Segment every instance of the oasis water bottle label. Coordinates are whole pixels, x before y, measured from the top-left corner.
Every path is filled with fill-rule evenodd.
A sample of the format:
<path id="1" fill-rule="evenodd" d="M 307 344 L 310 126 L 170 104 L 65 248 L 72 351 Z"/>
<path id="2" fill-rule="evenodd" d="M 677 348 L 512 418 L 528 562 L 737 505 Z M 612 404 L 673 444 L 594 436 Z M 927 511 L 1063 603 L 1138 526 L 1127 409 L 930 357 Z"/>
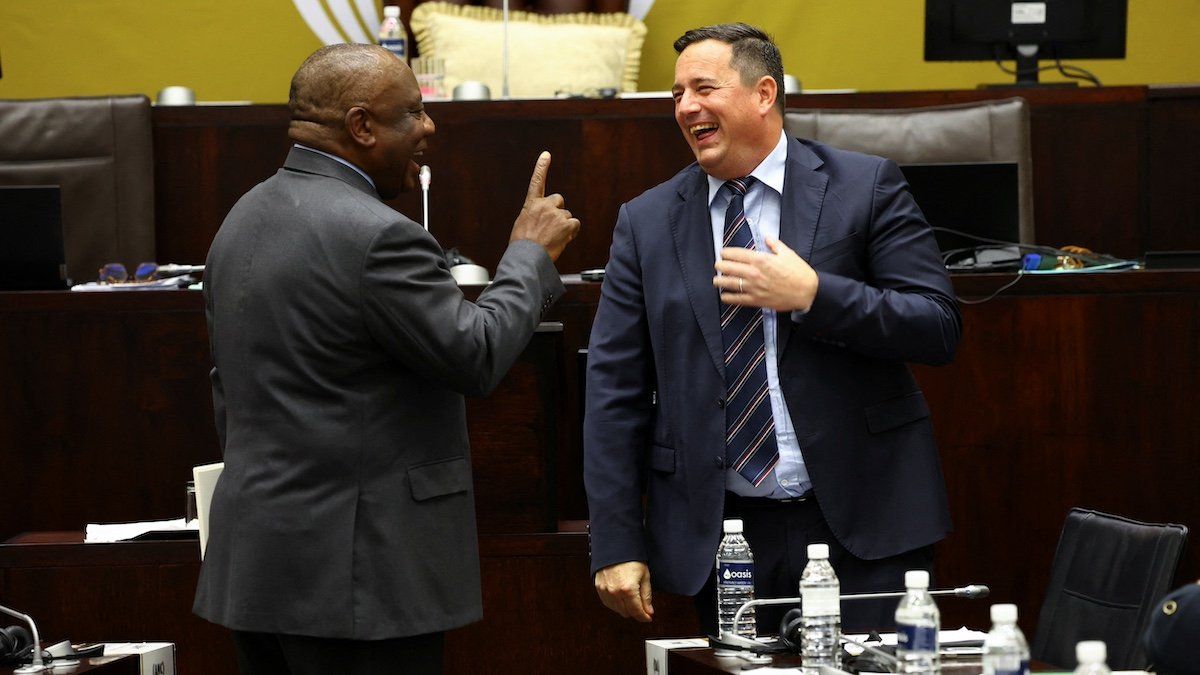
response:
<path id="1" fill-rule="evenodd" d="M 753 587 L 753 563 L 739 562 L 720 562 L 717 570 L 718 574 L 718 581 L 721 585 L 732 586 L 742 586 Z"/>
<path id="2" fill-rule="evenodd" d="M 897 649 L 901 650 L 925 652 L 936 652 L 938 648 L 938 631 L 936 627 L 907 625 L 897 625 Z"/>

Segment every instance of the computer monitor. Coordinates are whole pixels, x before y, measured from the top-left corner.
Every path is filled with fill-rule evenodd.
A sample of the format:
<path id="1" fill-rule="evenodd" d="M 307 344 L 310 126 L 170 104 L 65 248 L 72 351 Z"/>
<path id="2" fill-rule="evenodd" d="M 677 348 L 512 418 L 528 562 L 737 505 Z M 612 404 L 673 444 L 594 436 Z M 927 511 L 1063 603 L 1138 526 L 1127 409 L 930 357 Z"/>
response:
<path id="1" fill-rule="evenodd" d="M 1127 12 L 1127 0 L 1043 0 L 1039 2 L 1015 2 L 1011 0 L 926 0 L 924 60 L 929 61 L 1016 61 L 1016 84 L 1021 85 L 1037 85 L 1040 59 L 1125 59 Z M 1070 76 L 1085 79 L 1093 78 L 1064 72 Z"/>
<path id="2" fill-rule="evenodd" d="M 1020 243 L 1018 164 L 1005 162 L 983 162 L 901 165 L 901 169 L 909 185 L 912 195 L 931 226 L 950 229 L 984 239 L 1012 243 L 1012 247 L 999 248 L 972 237 L 935 229 L 935 238 L 943 254 L 981 247 L 988 249 L 990 259 L 996 262 L 1003 260 L 1019 265 L 1020 255 L 1015 244 Z M 980 256 L 970 250 L 971 268 L 981 270 Z M 964 256 L 951 257 L 950 264 Z"/>
<path id="3" fill-rule="evenodd" d="M 60 290 L 66 288 L 66 278 L 61 215 L 60 188 L 56 186 L 0 186 L 0 290 Z"/>

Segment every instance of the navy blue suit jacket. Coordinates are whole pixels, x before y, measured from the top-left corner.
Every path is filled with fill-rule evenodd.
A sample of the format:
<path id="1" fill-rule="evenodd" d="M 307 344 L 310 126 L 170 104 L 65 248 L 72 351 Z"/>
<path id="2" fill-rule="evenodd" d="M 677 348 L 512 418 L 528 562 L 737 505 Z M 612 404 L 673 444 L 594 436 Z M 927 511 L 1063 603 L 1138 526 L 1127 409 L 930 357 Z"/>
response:
<path id="1" fill-rule="evenodd" d="M 886 558 L 939 540 L 951 529 L 946 496 L 927 405 L 905 362 L 944 364 L 953 357 L 961 331 L 961 317 L 932 233 L 893 161 L 789 138 L 779 238 L 817 270 L 820 286 L 808 313 L 781 314 L 777 325 L 780 381 L 821 511 L 836 537 L 852 554 L 864 559 Z M 648 561 L 656 589 L 688 595 L 698 592 L 711 571 L 721 529 L 725 482 L 725 388 L 711 229 L 706 176 L 695 164 L 621 207 L 589 347 L 584 433 L 586 485 L 591 519 L 592 571 L 630 560 Z"/>

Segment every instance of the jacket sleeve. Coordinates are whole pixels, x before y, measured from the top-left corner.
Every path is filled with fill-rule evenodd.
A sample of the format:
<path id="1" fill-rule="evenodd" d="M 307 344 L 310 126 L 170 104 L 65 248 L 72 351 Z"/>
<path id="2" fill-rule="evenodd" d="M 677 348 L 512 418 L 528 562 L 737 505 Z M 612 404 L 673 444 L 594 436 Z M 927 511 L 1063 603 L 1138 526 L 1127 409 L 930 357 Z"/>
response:
<path id="1" fill-rule="evenodd" d="M 496 386 L 524 348 L 540 322 L 541 314 L 564 292 L 560 277 L 543 247 L 531 241 L 517 240 L 510 244 L 499 265 L 494 280 L 473 304 L 464 297 L 448 269 L 437 241 L 415 223 L 399 222 L 382 229 L 367 249 L 361 277 L 364 314 L 368 330 L 394 358 L 434 382 L 467 395 L 486 395 Z"/>
<path id="2" fill-rule="evenodd" d="M 642 486 L 647 442 L 653 413 L 652 400 L 654 368 L 638 256 L 627 207 L 622 205 L 615 228 L 610 256 L 590 339 L 587 364 L 584 430 L 584 475 L 589 507 L 592 565 L 593 574 L 601 568 L 627 561 L 647 559 L 643 529 Z"/>
<path id="3" fill-rule="evenodd" d="M 818 271 L 818 291 L 808 313 L 793 312 L 794 329 L 827 342 L 834 342 L 872 358 L 940 365 L 952 361 L 961 334 L 962 321 L 953 290 L 930 226 L 917 206 L 896 163 L 883 159 L 877 167 L 872 194 L 871 220 L 865 231 L 866 278 L 860 279 Z"/>

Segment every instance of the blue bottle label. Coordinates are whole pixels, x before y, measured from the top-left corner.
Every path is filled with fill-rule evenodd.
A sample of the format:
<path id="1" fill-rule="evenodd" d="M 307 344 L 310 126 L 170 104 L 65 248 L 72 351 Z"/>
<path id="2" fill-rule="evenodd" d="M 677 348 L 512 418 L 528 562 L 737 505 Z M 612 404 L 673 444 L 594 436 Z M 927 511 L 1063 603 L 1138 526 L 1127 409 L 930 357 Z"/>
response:
<path id="1" fill-rule="evenodd" d="M 718 583 L 727 586 L 740 586 L 753 587 L 753 563 L 739 562 L 728 562 L 720 561 L 718 568 Z"/>
<path id="2" fill-rule="evenodd" d="M 938 632 L 936 627 L 932 627 L 908 625 L 897 625 L 897 650 L 929 652 L 936 652 L 938 648 Z"/>
<path id="3" fill-rule="evenodd" d="M 407 54 L 406 44 L 406 40 L 401 38 L 402 39 L 382 39 L 379 43 L 382 47 L 392 52 L 401 58 L 406 58 Z"/>
<path id="4" fill-rule="evenodd" d="M 1029 675 L 1029 660 L 1020 660 L 1019 663 L 998 663 L 993 675 Z"/>

